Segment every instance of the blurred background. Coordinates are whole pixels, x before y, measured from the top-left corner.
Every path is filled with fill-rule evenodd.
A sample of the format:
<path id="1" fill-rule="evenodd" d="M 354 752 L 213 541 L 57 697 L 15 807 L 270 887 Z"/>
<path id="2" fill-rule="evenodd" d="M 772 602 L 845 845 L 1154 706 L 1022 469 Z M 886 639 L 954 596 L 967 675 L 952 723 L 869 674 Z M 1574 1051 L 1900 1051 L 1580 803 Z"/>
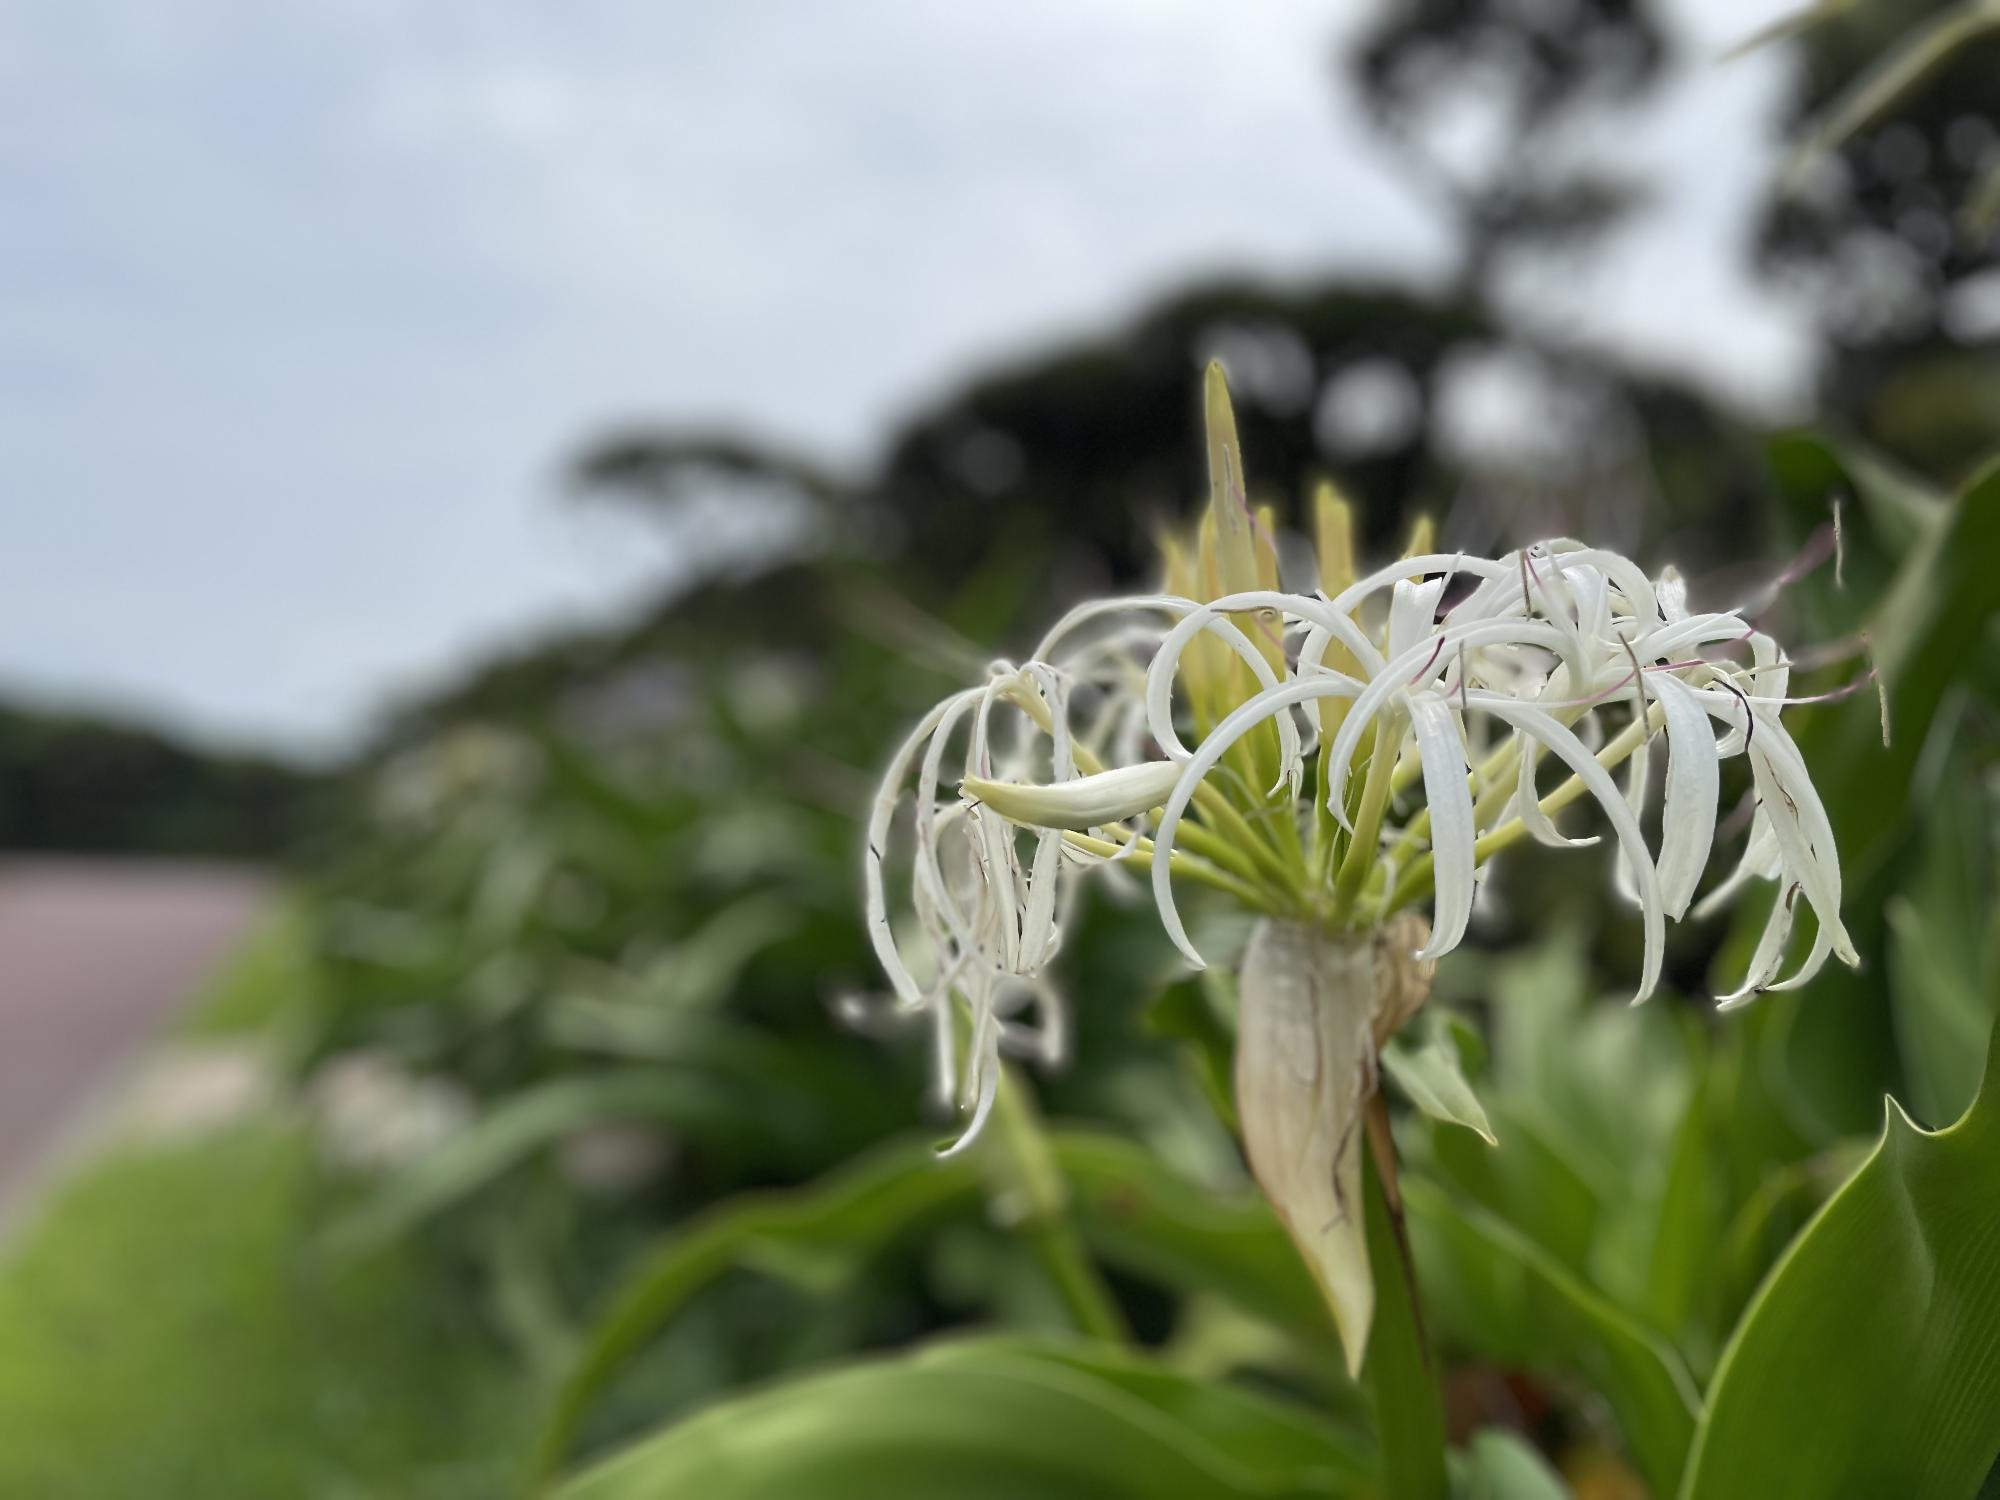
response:
<path id="1" fill-rule="evenodd" d="M 1645 1075 L 1653 1101 L 1611 1142 L 1495 1043 L 1486 1087 L 1553 1151 L 1630 1151 L 1571 1172 L 1590 1212 L 1550 1253 L 1661 1332 L 1699 1375 L 1768 1261 L 1878 1124 L 1885 1090 L 1942 1124 L 1971 1099 L 1993 1006 L 1993 605 L 1963 493 L 2000 442 L 2000 35 L 1966 24 L 1885 87 L 1881 66 L 1949 7 L 1856 0 L 1787 25 L 1788 6 L 1719 0 L 1418 0 L 1402 5 L 578 5 L 0 4 L 0 1493 L 4 1496 L 507 1494 L 620 1278 L 740 1192 L 806 1184 L 927 1119 L 921 1046 L 843 1028 L 833 1002 L 878 983 L 858 921 L 856 818 L 905 723 L 1081 595 L 1149 581 L 1158 531 L 1190 513 L 1201 481 L 1199 371 L 1228 368 L 1254 488 L 1282 507 L 1327 473 L 1355 497 L 1370 554 L 1389 557 L 1421 513 L 1473 552 L 1569 533 L 1686 571 L 1703 607 L 1753 600 L 1843 507 L 1844 553 L 1771 606 L 1792 642 L 1872 637 L 1903 678 L 1885 751 L 1871 695 L 1800 715 L 1841 836 L 1863 965 L 1719 1028 L 1700 1003 L 1745 945 L 1729 920 L 1677 934 L 1666 1004 L 1597 1020 L 1639 940 L 1591 882 L 1523 856 L 1444 986 L 1475 1020 L 1514 994 L 1588 1030 L 1602 1079 Z M 946 1211 L 831 1270 L 737 1265 L 662 1318 L 570 1434 L 590 1454 L 753 1379 L 972 1322 L 1036 1325 L 1050 1314 L 1003 1227 Z M 1184 980 L 1145 913 L 1101 902 L 1065 963 L 1081 1029 L 1070 1071 L 1038 1081 L 1042 1105 L 1226 1189 L 1241 1170 L 1201 1101 Z M 1445 1308 L 1468 1422 L 1502 1409 L 1570 1472 L 1628 1472 L 1600 1418 Z M 1663 1222 L 1663 1166 L 1723 1077 L 1742 1090 L 1687 1255 L 1728 1269 L 1699 1286 L 1630 1263 Z M 1211 1324 L 1160 1268 L 1119 1262 L 1114 1286 L 1142 1339 L 1171 1349 Z M 1441 1148 L 1438 1180 L 1546 1238 L 1547 1204 L 1509 1197 Z M 1331 1379 L 1217 1335 L 1199 1356 Z"/>

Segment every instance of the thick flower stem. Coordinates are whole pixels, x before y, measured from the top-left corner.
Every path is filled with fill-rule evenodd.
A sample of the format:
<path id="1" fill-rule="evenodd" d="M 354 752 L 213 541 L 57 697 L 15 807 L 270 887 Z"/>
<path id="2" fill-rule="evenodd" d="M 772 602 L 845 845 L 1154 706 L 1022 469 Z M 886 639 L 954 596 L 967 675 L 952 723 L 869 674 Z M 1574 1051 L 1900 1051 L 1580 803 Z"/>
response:
<path id="1" fill-rule="evenodd" d="M 1368 1253 L 1376 1288 L 1376 1312 L 1363 1374 L 1375 1415 L 1387 1500 L 1446 1500 L 1449 1495 L 1441 1392 L 1424 1334 L 1414 1265 L 1405 1231 L 1386 1106 L 1378 1093 L 1369 1103 L 1366 1120 L 1370 1148 L 1364 1159 Z"/>

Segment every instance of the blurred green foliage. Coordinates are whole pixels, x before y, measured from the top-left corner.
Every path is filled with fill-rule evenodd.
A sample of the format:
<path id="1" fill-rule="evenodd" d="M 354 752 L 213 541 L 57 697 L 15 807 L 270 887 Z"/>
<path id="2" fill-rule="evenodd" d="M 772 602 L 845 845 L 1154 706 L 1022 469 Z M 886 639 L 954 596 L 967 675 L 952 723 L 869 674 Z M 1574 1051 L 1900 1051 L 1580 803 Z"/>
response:
<path id="1" fill-rule="evenodd" d="M 1928 1461 L 1940 1495 L 1976 1482 L 1995 1455 L 1991 1138 L 2000 1089 L 1976 1095 L 2000 1003 L 1994 716 L 2000 704 L 2000 478 L 1971 461 L 1992 448 L 1990 361 L 1946 326 L 1956 240 L 1919 279 L 1932 298 L 1916 332 L 1859 340 L 1829 325 L 1825 430 L 1767 440 L 1697 391 L 1509 326 L 1492 293 L 1509 258 L 1578 250 L 1630 200 L 1616 172 L 1536 173 L 1538 146 L 1660 74 L 1671 53 L 1647 7 L 1605 0 L 1558 8 L 1471 0 L 1401 9 L 1364 37 L 1353 63 L 1382 126 L 1415 153 L 1452 77 L 1500 68 L 1517 104 L 1493 177 L 1445 183 L 1467 245 L 1445 291 L 1224 282 L 1169 295 L 1120 326 L 971 379 L 904 424 L 860 476 L 737 434 L 661 429 L 612 434 L 578 459 L 578 488 L 677 518 L 688 494 L 777 489 L 815 518 L 799 551 L 721 573 L 628 626 L 540 643 L 405 711 L 337 789 L 309 854 L 310 972 L 267 970 L 293 997 L 268 1023 L 309 1099 L 358 1062 L 386 1081 L 379 1116 L 445 1098 L 454 1127 L 373 1155 L 368 1192 L 342 1201 L 318 1248 L 337 1263 L 423 1265 L 425 1316 L 494 1340 L 544 1399 L 503 1481 L 581 1497 L 679 1492 L 1207 1494 L 1718 1495 L 1777 1461 L 1788 1495 L 1841 1494 L 1838 1458 L 1788 1465 L 1822 1420 L 1871 1435 L 1879 1482 Z M 1243 1172 L 1229 1125 L 1230 983 L 1175 967 L 1147 912 L 1098 889 L 1060 962 L 1079 1022 L 1068 1073 L 1010 1081 L 1004 1122 L 965 1160 L 934 1160 L 921 1037 L 894 1034 L 858 917 L 859 816 L 900 726 L 1086 588 L 1137 577 L 1194 464 L 1193 373 L 1213 353 L 1231 362 L 1252 472 L 1279 486 L 1332 466 L 1353 483 L 1373 543 L 1437 509 L 1450 546 L 1572 530 L 1684 570 L 1826 656 L 1793 677 L 1805 696 L 1878 672 L 1882 688 L 1788 714 L 1836 825 L 1860 967 L 1722 1018 L 1698 1001 L 1739 973 L 1763 912 L 1677 933 L 1659 1000 L 1625 1009 L 1637 928 L 1603 884 L 1524 850 L 1496 878 L 1481 943 L 1445 966 L 1430 1028 L 1411 1036 L 1388 1071 L 1421 1106 L 1394 1121 L 1421 1299 L 1373 1397 L 1349 1383 L 1315 1286 Z M 1890 122 L 1849 142 L 1847 197 L 1773 210 L 1772 263 L 1820 254 L 1964 184 L 1941 171 L 1966 104 L 1958 72 L 1917 104 L 1929 155 L 1899 176 Z M 1484 360 L 1536 395 L 1539 444 L 1470 460 L 1448 440 L 1450 387 Z M 1806 112 L 1857 66 L 1839 19 L 1808 31 Z M 1328 414 L 1357 382 L 1397 394 L 1399 421 L 1358 446 Z M 1838 554 L 1766 597 L 1764 582 L 1838 526 Z M 318 1112 L 320 1146 L 354 1155 L 353 1122 Z M 1893 1095 L 1940 1137 L 1880 1112 Z"/>
<path id="2" fill-rule="evenodd" d="M 124 1147 L 64 1186 L 0 1257 L 0 1495 L 96 1500 L 116 1496 L 405 1495 L 471 1500 L 503 1492 L 519 1462 L 523 1415 L 533 1411 L 533 1391 L 477 1330 L 453 1318 L 435 1296 L 430 1267 L 407 1248 L 363 1261 L 334 1262 L 314 1253 L 329 1190 L 305 1132 L 284 1117 L 255 1118 L 214 1137 L 160 1147 Z"/>

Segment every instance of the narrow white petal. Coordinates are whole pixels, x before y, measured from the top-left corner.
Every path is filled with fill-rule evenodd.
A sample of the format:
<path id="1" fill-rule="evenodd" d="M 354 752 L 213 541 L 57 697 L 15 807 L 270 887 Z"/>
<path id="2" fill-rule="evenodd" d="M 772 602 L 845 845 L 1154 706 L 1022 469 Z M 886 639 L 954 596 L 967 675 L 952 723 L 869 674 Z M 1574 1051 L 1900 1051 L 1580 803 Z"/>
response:
<path id="1" fill-rule="evenodd" d="M 1373 718 L 1390 699 L 1413 685 L 1411 679 L 1442 667 L 1446 654 L 1461 643 L 1468 648 L 1504 644 L 1552 647 L 1561 641 L 1558 632 L 1548 623 L 1509 619 L 1475 621 L 1463 626 L 1449 626 L 1384 665 L 1355 698 L 1328 751 L 1328 783 L 1332 814 L 1351 832 L 1344 805 L 1347 775 L 1362 733 L 1371 726 Z"/>
<path id="2" fill-rule="evenodd" d="M 1316 598 L 1260 591 L 1232 595 L 1197 606 L 1184 616 L 1164 638 L 1147 669 L 1146 694 L 1149 727 L 1157 743 L 1171 759 L 1185 760 L 1189 754 L 1173 725 L 1172 690 L 1184 651 L 1205 630 L 1220 637 L 1249 668 L 1262 688 L 1277 687 L 1279 680 L 1266 657 L 1226 615 L 1267 611 L 1297 617 L 1304 611 L 1332 629 L 1339 626 Z M 1278 721 L 1283 768 L 1288 772 L 1297 764 L 1300 753 L 1296 727 L 1288 714 Z M 1346 628 L 1360 638 L 1350 622 Z"/>
<path id="3" fill-rule="evenodd" d="M 1563 835 L 1540 806 L 1535 774 L 1540 751 L 1539 744 L 1529 736 L 1517 733 L 1519 739 L 1515 812 L 1534 839 L 1545 846 L 1559 848 L 1581 848 L 1593 846 L 1600 842 L 1598 834 L 1573 838 Z"/>
<path id="4" fill-rule="evenodd" d="M 1511 579 L 1514 571 L 1513 555 L 1498 561 L 1459 554 L 1432 553 L 1400 559 L 1356 580 L 1329 601 L 1336 611 L 1349 616 L 1372 595 L 1401 581 L 1426 573 L 1456 571 L 1491 580 Z"/>
<path id="5" fill-rule="evenodd" d="M 955 1142 L 937 1154 L 940 1160 L 956 1157 L 972 1145 L 982 1132 L 991 1114 L 1001 1077 L 1001 1065 L 998 1052 L 999 1024 L 990 1004 L 978 1005 L 970 1054 L 970 1070 L 967 1076 L 967 1085 L 976 1090 L 972 1116 L 965 1130 Z"/>
<path id="6" fill-rule="evenodd" d="M 1669 565 L 1661 573 L 1655 584 L 1659 618 L 1666 624 L 1671 625 L 1688 619 L 1687 586 L 1677 568 Z"/>
<path id="7" fill-rule="evenodd" d="M 1469 790 L 1464 745 L 1450 706 L 1433 692 L 1409 694 L 1408 706 L 1422 767 L 1429 810 L 1435 896 L 1432 938 L 1419 958 L 1432 960 L 1450 951 L 1461 941 L 1470 916 L 1475 886 L 1473 805 Z"/>
<path id="8" fill-rule="evenodd" d="M 1797 886 L 1789 886 L 1779 891 L 1742 981 L 1736 990 L 1717 997 L 1718 1008 L 1724 1010 L 1737 1008 L 1771 987 L 1770 982 L 1781 964 L 1793 924 L 1794 899 L 1797 893 Z"/>
<path id="9" fill-rule="evenodd" d="M 1655 675 L 1654 688 L 1663 707 L 1669 754 L 1663 815 L 1663 833 L 1658 868 L 1662 899 L 1669 917 L 1679 921 L 1687 910 L 1712 848 L 1719 794 L 1719 772 L 1716 742 L 1708 714 L 1694 691 L 1667 672 Z"/>
<path id="10" fill-rule="evenodd" d="M 1641 984 L 1634 1002 L 1645 1000 L 1656 987 L 1663 958 L 1664 918 L 1655 869 L 1637 822 L 1612 779 L 1574 734 L 1546 711 L 1494 693 L 1471 694 L 1470 707 L 1491 714 L 1535 737 L 1574 770 L 1611 820 L 1640 896 L 1645 930 L 1645 942 Z"/>
<path id="11" fill-rule="evenodd" d="M 873 948 L 898 997 L 908 1006 L 922 1006 L 926 997 L 900 956 L 890 925 L 883 876 L 883 866 L 891 823 L 913 760 L 947 715 L 958 712 L 981 695 L 982 689 L 971 689 L 944 700 L 928 712 L 893 755 L 874 800 L 866 835 L 864 855 L 864 887 L 865 919 Z M 919 808 L 919 819 L 928 816 L 928 810 Z"/>
<path id="12" fill-rule="evenodd" d="M 1387 640 L 1387 655 L 1392 658 L 1410 651 L 1421 641 L 1428 642 L 1434 629 L 1436 606 L 1443 592 L 1445 579 L 1441 577 L 1428 582 L 1414 583 L 1406 578 L 1397 580 L 1392 590 Z"/>

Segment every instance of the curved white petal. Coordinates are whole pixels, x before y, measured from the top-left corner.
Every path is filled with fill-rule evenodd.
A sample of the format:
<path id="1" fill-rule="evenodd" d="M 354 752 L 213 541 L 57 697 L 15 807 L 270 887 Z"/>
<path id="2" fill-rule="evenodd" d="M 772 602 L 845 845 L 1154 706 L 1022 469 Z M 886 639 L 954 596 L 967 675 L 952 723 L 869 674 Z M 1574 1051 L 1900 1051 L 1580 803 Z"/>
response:
<path id="1" fill-rule="evenodd" d="M 1686 913 L 1712 848 L 1719 795 L 1719 767 L 1715 738 L 1708 714 L 1695 692 L 1669 673 L 1657 674 L 1653 686 L 1664 711 L 1668 752 L 1662 838 L 1658 867 L 1661 895 L 1668 916 L 1678 921 Z"/>
<path id="2" fill-rule="evenodd" d="M 1573 838 L 1563 835 L 1540 806 L 1535 774 L 1539 753 L 1539 743 L 1521 733 L 1518 757 L 1516 794 L 1514 804 L 1515 813 L 1536 841 L 1548 847 L 1573 849 L 1595 846 L 1601 838 L 1595 834 Z"/>
<path id="3" fill-rule="evenodd" d="M 1464 744 L 1450 706 L 1434 692 L 1411 693 L 1407 705 L 1421 761 L 1429 810 L 1435 893 L 1432 937 L 1419 959 L 1435 959 L 1450 951 L 1461 941 L 1471 914 L 1475 885 L 1474 849 L 1475 831 Z"/>
<path id="4" fill-rule="evenodd" d="M 888 833 L 913 760 L 947 715 L 958 712 L 981 696 L 983 689 L 968 689 L 937 704 L 919 722 L 891 758 L 871 808 L 864 854 L 864 887 L 865 921 L 873 948 L 898 997 L 908 1006 L 921 1006 L 927 997 L 901 958 L 889 923 L 883 868 Z M 919 808 L 920 819 L 928 814 Z"/>
<path id="5" fill-rule="evenodd" d="M 1489 713 L 1534 737 L 1572 768 L 1611 820 L 1639 893 L 1646 931 L 1641 983 L 1634 1003 L 1645 1000 L 1656 987 L 1663 959 L 1664 919 L 1655 870 L 1638 824 L 1614 781 L 1574 734 L 1545 710 L 1492 693 L 1470 694 L 1470 708 Z"/>

